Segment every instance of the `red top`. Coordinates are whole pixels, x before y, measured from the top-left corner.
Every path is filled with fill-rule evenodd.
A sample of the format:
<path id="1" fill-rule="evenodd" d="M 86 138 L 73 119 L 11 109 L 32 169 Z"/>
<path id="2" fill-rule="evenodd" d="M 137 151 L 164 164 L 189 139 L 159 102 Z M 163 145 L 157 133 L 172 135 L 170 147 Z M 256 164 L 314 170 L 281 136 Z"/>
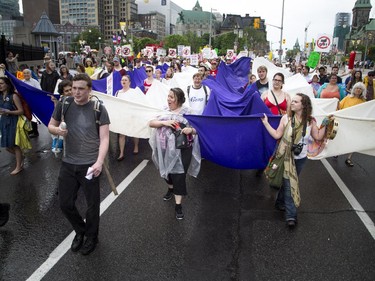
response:
<path id="1" fill-rule="evenodd" d="M 151 87 L 152 83 L 150 84 L 148 84 L 146 79 L 145 79 L 143 84 L 144 86 L 144 93 L 145 95 L 150 87 Z"/>
<path id="2" fill-rule="evenodd" d="M 278 115 L 280 114 L 278 109 L 277 105 L 276 105 L 272 103 L 268 100 L 268 97 L 266 97 L 266 99 L 264 101 L 265 105 L 269 108 L 273 115 Z M 286 97 L 281 104 L 280 102 L 279 105 L 282 114 L 285 114 L 287 110 L 287 102 Z"/>
<path id="3" fill-rule="evenodd" d="M 217 73 L 218 73 L 218 69 L 214 69 L 216 70 L 210 70 L 210 75 L 213 75 L 211 76 L 216 77 Z"/>

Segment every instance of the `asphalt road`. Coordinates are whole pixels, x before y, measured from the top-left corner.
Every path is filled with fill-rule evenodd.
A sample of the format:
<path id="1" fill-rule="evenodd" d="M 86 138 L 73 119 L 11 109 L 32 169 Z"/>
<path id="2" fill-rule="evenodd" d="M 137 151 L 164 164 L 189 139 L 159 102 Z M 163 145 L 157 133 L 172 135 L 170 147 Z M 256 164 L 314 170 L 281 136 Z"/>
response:
<path id="1" fill-rule="evenodd" d="M 321 161 L 308 161 L 300 177 L 302 203 L 298 211 L 299 225 L 292 231 L 286 227 L 282 213 L 273 209 L 275 191 L 268 187 L 264 177 L 258 178 L 253 170 L 234 170 L 225 168 L 204 160 L 198 178 L 188 178 L 188 196 L 183 202 L 185 219 L 181 221 L 174 219 L 174 202 L 161 200 L 167 189 L 150 159 L 151 153 L 147 141 L 141 141 L 140 154 L 132 155 L 132 142 L 127 143 L 125 160 L 121 162 L 114 161 L 118 154 L 116 135 L 111 134 L 110 158 L 110 169 L 116 184 L 122 192 L 111 204 L 103 203 L 98 247 L 91 255 L 85 256 L 69 251 L 71 239 L 64 240 L 72 233 L 72 228 L 62 215 L 58 205 L 56 186 L 60 162 L 50 151 L 50 138 L 44 126 L 40 126 L 41 136 L 33 141 L 34 149 L 26 158 L 25 169 L 17 176 L 8 175 L 14 166 L 14 160 L 4 149 L 0 153 L 0 202 L 11 202 L 11 215 L 9 223 L 0 229 L 0 280 L 38 280 L 36 272 L 46 280 L 185 280 L 193 281 L 237 280 L 375 280 L 375 240 L 346 198 Z M 363 208 L 359 215 L 367 214 L 371 220 L 369 225 L 375 220 L 374 157 L 354 153 L 353 158 L 355 165 L 352 169 L 344 165 L 345 157 L 332 158 L 327 161 Z M 102 199 L 113 197 L 106 178 L 101 176 Z M 78 198 L 79 209 L 84 210 L 85 204 L 82 192 Z"/>

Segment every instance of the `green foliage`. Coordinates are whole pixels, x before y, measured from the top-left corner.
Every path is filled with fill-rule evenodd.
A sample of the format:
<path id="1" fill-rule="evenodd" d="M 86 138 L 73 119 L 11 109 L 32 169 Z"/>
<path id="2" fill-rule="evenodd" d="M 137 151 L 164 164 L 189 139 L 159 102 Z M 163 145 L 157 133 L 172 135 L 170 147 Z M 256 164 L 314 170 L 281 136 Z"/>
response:
<path id="1" fill-rule="evenodd" d="M 188 45 L 190 44 L 191 48 L 191 52 L 194 53 L 198 53 L 201 46 L 205 45 L 205 41 L 203 37 L 198 37 L 196 33 L 190 32 L 185 35 L 188 42 L 189 42 Z"/>
<path id="2" fill-rule="evenodd" d="M 134 37 L 133 40 L 133 44 L 134 52 L 137 53 L 144 49 L 146 45 L 155 44 L 159 44 L 159 41 L 151 38 L 146 37 L 140 38 Z"/>
<path id="3" fill-rule="evenodd" d="M 226 54 L 228 48 L 229 49 L 233 49 L 234 45 L 234 43 L 236 40 L 237 35 L 232 32 L 228 32 L 228 33 L 218 36 L 215 41 L 215 44 L 212 44 L 212 46 L 218 49 L 218 55 L 222 55 Z"/>
<path id="4" fill-rule="evenodd" d="M 262 31 L 258 29 L 254 29 L 253 27 L 246 27 L 243 31 L 243 35 L 240 39 L 237 34 L 231 31 L 222 34 L 215 38 L 215 40 L 212 45 L 214 48 L 218 48 L 219 52 L 218 56 L 219 55 L 225 55 L 228 49 L 233 49 L 235 42 L 238 42 L 238 46 L 237 50 L 238 52 L 245 49 L 245 46 L 249 50 L 257 51 L 255 52 L 259 53 L 260 51 L 265 52 L 268 48 L 268 42 L 266 38 L 266 34 Z"/>
<path id="5" fill-rule="evenodd" d="M 374 61 L 375 61 L 375 46 L 371 46 L 367 48 L 369 49 L 368 50 L 367 59 Z"/>
<path id="6" fill-rule="evenodd" d="M 80 51 L 82 46 L 81 46 L 79 42 L 80 40 L 83 41 L 87 42 L 83 45 L 88 45 L 92 49 L 99 49 L 99 43 L 100 43 L 102 47 L 104 42 L 104 37 L 97 28 L 92 28 L 88 27 L 85 31 L 81 32 L 74 40 L 75 41 L 71 43 L 71 49 L 75 51 Z"/>
<path id="7" fill-rule="evenodd" d="M 172 48 L 177 48 L 177 45 L 184 45 L 189 46 L 190 44 L 186 36 L 184 36 L 173 34 L 175 35 L 170 35 L 165 37 L 164 42 L 164 47 L 165 49 Z"/>
<path id="8" fill-rule="evenodd" d="M 287 50 L 285 58 L 287 60 L 291 59 L 289 58 L 295 59 L 295 58 L 298 53 L 299 52 L 301 52 L 297 49 L 291 49 Z"/>

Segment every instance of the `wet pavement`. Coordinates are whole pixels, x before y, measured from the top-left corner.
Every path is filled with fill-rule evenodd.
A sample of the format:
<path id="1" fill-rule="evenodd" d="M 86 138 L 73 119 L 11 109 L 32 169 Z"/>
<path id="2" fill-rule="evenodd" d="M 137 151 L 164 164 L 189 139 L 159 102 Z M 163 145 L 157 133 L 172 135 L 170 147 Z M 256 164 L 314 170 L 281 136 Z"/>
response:
<path id="1" fill-rule="evenodd" d="M 109 156 L 110 170 L 116 185 L 124 186 L 123 182 L 142 161 L 148 160 L 146 165 L 101 216 L 101 221 L 98 248 L 87 257 L 68 250 L 45 275 L 43 280 L 230 280 L 375 280 L 375 241 L 320 161 L 308 161 L 301 175 L 301 191 L 302 203 L 299 209 L 299 225 L 292 231 L 286 228 L 282 213 L 273 209 L 275 191 L 268 188 L 265 177 L 255 177 L 255 171 L 227 169 L 203 160 L 201 172 L 197 179 L 188 177 L 188 195 L 183 204 L 185 219 L 178 222 L 174 216 L 174 202 L 161 200 L 167 189 L 150 159 L 151 152 L 146 140 L 141 141 L 139 155 L 132 155 L 132 142 L 127 143 L 125 160 L 118 162 L 114 159 L 118 156 L 116 135 L 111 134 L 111 143 Z M 51 139 L 44 126 L 39 126 L 41 134 L 38 139 L 33 139 L 33 151 L 26 156 L 25 170 L 16 176 L 8 175 L 14 167 L 14 159 L 2 148 L 0 154 L 0 202 L 11 202 L 11 215 L 9 223 L 0 229 L 0 280 L 26 280 L 50 257 L 54 257 L 54 250 L 73 231 L 62 215 L 58 205 L 56 186 L 60 162 L 50 151 Z M 374 158 L 354 153 L 353 158 L 355 165 L 352 169 L 345 166 L 343 156 L 328 161 L 362 206 L 371 219 L 375 221 Z M 111 192 L 106 178 L 101 176 L 102 200 Z M 78 203 L 81 212 L 85 209 L 83 194 L 79 192 Z"/>

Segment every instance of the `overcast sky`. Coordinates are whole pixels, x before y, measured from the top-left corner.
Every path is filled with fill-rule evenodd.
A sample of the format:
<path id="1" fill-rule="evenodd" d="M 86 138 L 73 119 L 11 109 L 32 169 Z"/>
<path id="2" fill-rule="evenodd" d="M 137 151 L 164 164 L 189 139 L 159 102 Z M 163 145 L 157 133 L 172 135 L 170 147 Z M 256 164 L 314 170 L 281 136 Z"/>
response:
<path id="1" fill-rule="evenodd" d="M 325 33 L 333 35 L 335 16 L 337 12 L 347 12 L 351 14 L 356 0 L 315 0 L 311 1 L 301 0 L 284 0 L 284 27 L 283 36 L 286 40 L 285 48 L 292 48 L 298 38 L 301 48 L 305 39 L 305 27 L 309 25 L 307 35 L 307 41 L 310 42 L 312 38 L 317 38 L 318 34 Z M 247 12 L 251 16 L 260 16 L 268 24 L 281 27 L 282 5 L 283 0 L 222 0 L 198 0 L 204 11 L 210 11 L 211 8 L 222 14 L 236 14 L 244 16 Z M 272 49 L 277 49 L 279 45 L 280 35 L 280 29 L 271 26 L 267 26 L 267 38 L 272 44 Z M 172 0 L 183 9 L 190 10 L 196 5 L 197 0 Z M 375 17 L 375 0 L 370 0 L 373 7 L 369 17 Z M 19 0 L 20 6 L 22 12 L 22 0 Z M 156 1 L 161 2 L 161 0 L 147 0 L 150 1 Z"/>
<path id="2" fill-rule="evenodd" d="M 304 29 L 308 24 L 307 41 L 310 42 L 312 38 L 316 38 L 318 34 L 325 33 L 333 35 L 335 16 L 337 12 L 346 12 L 351 13 L 356 0 L 315 0 L 311 1 L 301 0 L 285 0 L 284 9 L 284 27 L 283 36 L 286 40 L 286 45 L 283 47 L 292 48 L 298 38 L 301 47 L 303 46 L 305 35 Z M 282 0 L 221 0 L 198 0 L 204 11 L 210 11 L 211 8 L 216 10 L 222 14 L 236 14 L 244 16 L 247 12 L 251 16 L 260 16 L 268 24 L 281 27 L 282 9 Z M 267 39 L 273 43 L 271 48 L 278 49 L 280 38 L 280 29 L 271 26 L 267 26 Z M 191 10 L 195 5 L 197 0 L 171 0 L 184 9 Z M 374 8 L 375 4 L 375 0 L 370 0 L 373 7 L 369 17 L 375 17 Z M 161 1 L 159 0 L 148 0 L 151 1 Z"/>

